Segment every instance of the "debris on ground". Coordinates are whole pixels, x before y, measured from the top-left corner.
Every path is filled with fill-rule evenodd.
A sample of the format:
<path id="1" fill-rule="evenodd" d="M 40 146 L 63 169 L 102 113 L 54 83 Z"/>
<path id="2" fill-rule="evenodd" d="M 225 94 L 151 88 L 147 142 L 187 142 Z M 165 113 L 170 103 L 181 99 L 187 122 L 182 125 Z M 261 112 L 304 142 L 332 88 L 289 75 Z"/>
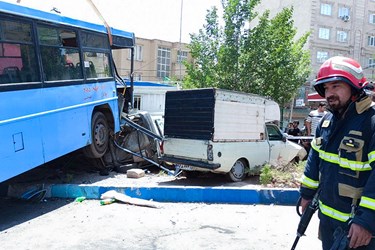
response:
<path id="1" fill-rule="evenodd" d="M 80 197 L 76 197 L 75 202 L 83 202 L 86 198 L 87 197 L 81 196 Z"/>
<path id="2" fill-rule="evenodd" d="M 117 199 L 111 198 L 110 199 L 106 199 L 100 200 L 100 204 L 102 205 L 106 205 L 114 203 L 116 200 Z"/>
<path id="3" fill-rule="evenodd" d="M 141 169 L 131 169 L 127 170 L 127 177 L 130 178 L 140 178 L 145 176 L 145 171 Z"/>
<path id="4" fill-rule="evenodd" d="M 100 198 L 103 200 L 110 199 L 114 199 L 121 202 L 134 205 L 149 207 L 154 208 L 161 208 L 161 206 L 158 202 L 140 199 L 138 198 L 134 198 L 122 193 L 120 193 L 114 190 L 110 190 L 102 194 Z"/>

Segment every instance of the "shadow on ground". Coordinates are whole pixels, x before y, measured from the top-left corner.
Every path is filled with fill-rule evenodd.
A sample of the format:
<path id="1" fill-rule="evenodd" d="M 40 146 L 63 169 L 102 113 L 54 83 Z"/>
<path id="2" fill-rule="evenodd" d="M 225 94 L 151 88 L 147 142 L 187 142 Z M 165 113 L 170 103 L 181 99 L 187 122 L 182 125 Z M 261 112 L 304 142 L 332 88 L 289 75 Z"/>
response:
<path id="1" fill-rule="evenodd" d="M 45 214 L 55 210 L 72 202 L 72 199 L 46 199 L 41 202 L 34 202 L 25 200 L 6 197 L 0 197 L 0 216 L 1 220 L 0 227 L 0 232 L 17 225 L 33 219 L 37 217 Z"/>

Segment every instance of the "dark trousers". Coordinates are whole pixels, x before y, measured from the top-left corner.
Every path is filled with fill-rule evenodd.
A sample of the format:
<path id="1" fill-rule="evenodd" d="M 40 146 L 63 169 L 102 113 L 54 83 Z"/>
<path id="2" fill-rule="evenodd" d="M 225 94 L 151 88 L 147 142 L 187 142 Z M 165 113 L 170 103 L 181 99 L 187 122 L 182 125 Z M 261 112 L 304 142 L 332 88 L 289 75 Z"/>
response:
<path id="1" fill-rule="evenodd" d="M 331 220 L 326 220 L 323 222 L 321 221 L 319 225 L 319 238 L 321 239 L 322 243 L 322 249 L 325 250 L 330 250 L 334 242 L 334 233 L 337 227 L 345 227 L 347 223 L 342 223 Z M 373 238 L 370 243 L 369 245 L 356 248 L 354 249 L 359 250 L 375 250 L 375 239 Z M 344 229 L 347 230 L 347 228 Z"/>

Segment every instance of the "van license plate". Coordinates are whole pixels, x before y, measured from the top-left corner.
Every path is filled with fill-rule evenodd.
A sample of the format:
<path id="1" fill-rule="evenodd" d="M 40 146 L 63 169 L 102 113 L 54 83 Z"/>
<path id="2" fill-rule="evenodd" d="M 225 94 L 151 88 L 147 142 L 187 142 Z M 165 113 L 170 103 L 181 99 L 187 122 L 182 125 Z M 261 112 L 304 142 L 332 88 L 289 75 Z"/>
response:
<path id="1" fill-rule="evenodd" d="M 179 164 L 175 164 L 176 166 L 176 168 L 178 168 L 182 170 L 188 170 L 192 171 L 196 168 L 194 167 L 189 165 Z"/>

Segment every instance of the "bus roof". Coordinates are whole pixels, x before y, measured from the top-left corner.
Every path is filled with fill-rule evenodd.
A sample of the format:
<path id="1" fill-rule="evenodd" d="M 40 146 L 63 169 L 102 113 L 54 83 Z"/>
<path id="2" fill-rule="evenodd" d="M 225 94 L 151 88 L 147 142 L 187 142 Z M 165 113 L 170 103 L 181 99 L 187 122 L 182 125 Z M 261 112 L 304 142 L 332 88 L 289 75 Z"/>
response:
<path id="1" fill-rule="evenodd" d="M 4 2 L 0 1 L 0 12 L 8 13 L 9 14 L 31 18 L 36 20 L 40 20 L 48 22 L 56 23 L 73 27 L 85 29 L 103 33 L 107 35 L 107 28 L 103 25 L 92 23 L 86 21 L 75 19 L 57 14 L 47 12 L 19 5 Z M 127 48 L 135 46 L 135 37 L 134 33 L 121 30 L 110 27 L 113 40 L 112 48 Z"/>

